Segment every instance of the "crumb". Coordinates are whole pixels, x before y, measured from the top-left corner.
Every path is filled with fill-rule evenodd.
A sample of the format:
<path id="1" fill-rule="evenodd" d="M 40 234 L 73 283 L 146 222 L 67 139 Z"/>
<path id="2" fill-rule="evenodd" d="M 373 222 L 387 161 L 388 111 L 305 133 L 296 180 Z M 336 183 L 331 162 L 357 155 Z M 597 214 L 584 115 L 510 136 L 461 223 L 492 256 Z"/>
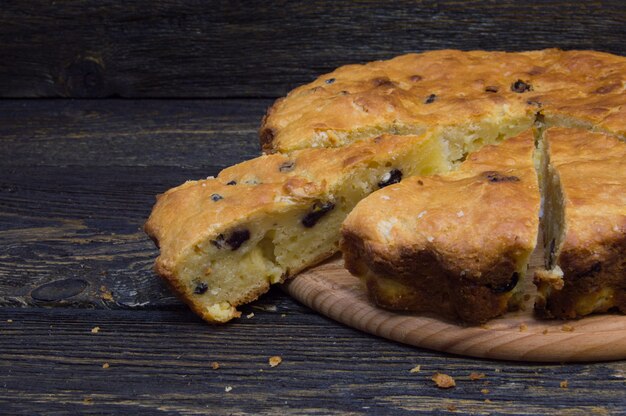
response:
<path id="1" fill-rule="evenodd" d="M 566 324 L 561 327 L 561 330 L 564 332 L 573 332 L 575 328 L 573 326 Z"/>
<path id="2" fill-rule="evenodd" d="M 568 381 L 566 380 L 560 382 L 560 388 L 567 389 L 568 387 Z"/>
<path id="3" fill-rule="evenodd" d="M 270 312 L 275 312 L 277 311 L 277 307 L 274 305 L 269 305 L 264 308 L 265 311 Z"/>
<path id="4" fill-rule="evenodd" d="M 93 399 L 90 397 L 85 397 L 83 400 L 83 404 L 87 405 L 91 405 L 93 403 Z"/>
<path id="5" fill-rule="evenodd" d="M 255 315 L 252 311 L 250 314 L 246 315 L 246 318 L 249 319 L 255 316 Z"/>
<path id="6" fill-rule="evenodd" d="M 279 356 L 273 356 L 269 358 L 269 364 L 271 367 L 275 367 L 282 363 L 282 358 Z"/>
<path id="7" fill-rule="evenodd" d="M 456 384 L 454 379 L 450 376 L 442 373 L 436 372 L 431 378 L 432 381 L 434 381 L 438 388 L 446 389 L 449 388 L 455 387 Z"/>
<path id="8" fill-rule="evenodd" d="M 102 364 L 102 368 L 104 369 L 108 369 L 110 366 L 108 362 L 106 362 Z"/>
<path id="9" fill-rule="evenodd" d="M 484 388 L 485 389 L 481 389 L 481 393 L 484 394 L 489 394 L 490 392 L 488 389 Z"/>
<path id="10" fill-rule="evenodd" d="M 499 373 L 501 370 L 498 368 L 497 367 L 494 371 L 497 373 Z"/>
<path id="11" fill-rule="evenodd" d="M 232 391 L 233 388 L 230 386 L 226 386 L 225 388 L 225 392 L 229 392 Z"/>
<path id="12" fill-rule="evenodd" d="M 96 326 L 91 329 L 91 333 L 95 334 L 99 333 L 100 327 L 98 326 Z"/>
<path id="13" fill-rule="evenodd" d="M 415 373 L 420 372 L 421 366 L 422 365 L 417 365 L 411 369 L 410 372 L 411 373 Z"/>
<path id="14" fill-rule="evenodd" d="M 446 407 L 448 411 L 452 411 L 453 412 L 457 410 L 457 407 L 455 405 L 451 404 Z"/>
<path id="15" fill-rule="evenodd" d="M 519 326 L 519 331 L 521 332 L 525 332 L 528 328 L 526 324 L 525 323 L 521 323 Z"/>
<path id="16" fill-rule="evenodd" d="M 489 399 L 485 399 L 484 402 L 487 403 L 491 403 L 493 402 Z"/>
<path id="17" fill-rule="evenodd" d="M 13 323 L 13 319 L 7 319 L 6 322 L 9 323 Z"/>
<path id="18" fill-rule="evenodd" d="M 287 315 L 283 313 L 282 315 L 281 313 L 281 318 L 285 318 Z"/>
<path id="19" fill-rule="evenodd" d="M 217 362 L 212 362 L 211 365 L 212 369 L 216 370 L 220 368 L 220 364 Z"/>
<path id="20" fill-rule="evenodd" d="M 482 379 L 486 377 L 484 373 L 480 373 L 472 372 L 469 376 L 470 380 L 472 380 L 473 381 Z"/>
<path id="21" fill-rule="evenodd" d="M 107 286 L 102 285 L 100 288 L 101 295 L 101 299 L 105 300 L 106 301 L 112 301 L 113 299 L 113 297 L 111 293 L 106 287 Z"/>

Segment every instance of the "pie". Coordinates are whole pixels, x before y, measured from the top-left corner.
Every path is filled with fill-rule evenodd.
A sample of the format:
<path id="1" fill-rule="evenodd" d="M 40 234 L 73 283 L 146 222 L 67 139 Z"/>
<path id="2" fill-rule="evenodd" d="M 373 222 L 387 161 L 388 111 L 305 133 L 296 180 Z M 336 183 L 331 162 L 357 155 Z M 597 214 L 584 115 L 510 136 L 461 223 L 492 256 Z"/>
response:
<path id="1" fill-rule="evenodd" d="M 533 157 L 535 149 L 533 133 L 529 130 L 498 145 L 489 145 L 474 153 L 455 171 L 444 175 L 414 176 L 379 191 L 362 200 L 349 214 L 342 226 L 343 241 L 341 245 L 346 267 L 351 273 L 362 278 L 373 301 L 380 306 L 390 309 L 418 312 L 427 312 L 468 323 L 482 323 L 511 309 L 518 307 L 522 299 L 520 288 L 526 272 L 529 258 L 536 245 L 539 219 L 540 199 L 539 188 Z"/>
<path id="2" fill-rule="evenodd" d="M 626 58 L 600 52 L 548 50 L 515 53 L 447 50 L 405 55 L 386 61 L 344 66 L 292 91 L 269 108 L 260 128 L 260 139 L 265 155 L 224 170 L 217 178 L 189 182 L 167 192 L 158 199 L 145 228 L 161 249 L 155 269 L 193 309 L 209 322 L 225 322 L 239 315 L 236 306 L 254 299 L 270 287 L 338 251 L 341 223 L 360 199 L 376 197 L 379 188 L 418 175 L 440 174 L 461 175 L 481 148 L 505 142 L 537 126 L 537 138 L 549 127 L 575 128 L 604 134 L 623 140 L 626 136 Z M 483 321 L 501 306 L 469 316 L 467 321 Z M 490 281 L 477 279 L 483 285 L 505 283 L 504 274 Z M 496 296 L 498 305 L 511 304 L 509 293 Z M 527 191 L 522 197 L 534 210 L 536 200 Z M 526 242 L 532 235 L 525 230 L 520 237 Z M 522 259 L 528 247 L 524 244 L 517 258 Z M 507 278 L 510 286 L 514 270 Z M 507 272 L 518 268 L 511 264 Z"/>

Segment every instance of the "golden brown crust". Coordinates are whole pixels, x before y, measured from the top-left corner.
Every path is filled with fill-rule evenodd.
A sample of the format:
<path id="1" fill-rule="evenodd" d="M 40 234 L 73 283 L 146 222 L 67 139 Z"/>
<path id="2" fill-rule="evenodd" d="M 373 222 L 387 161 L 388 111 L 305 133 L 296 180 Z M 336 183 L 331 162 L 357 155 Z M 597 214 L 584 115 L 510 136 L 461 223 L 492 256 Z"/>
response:
<path id="1" fill-rule="evenodd" d="M 445 176 L 413 177 L 374 193 L 360 202 L 344 222 L 342 230 L 344 238 L 341 245 L 346 266 L 353 274 L 364 277 L 371 297 L 380 305 L 388 308 L 423 312 L 427 311 L 472 323 L 482 322 L 505 311 L 510 293 L 522 276 L 517 275 L 535 246 L 538 225 L 539 191 L 532 158 L 534 143 L 533 135 L 528 131 L 497 146 L 488 146 L 470 156 L 458 171 Z"/>
<path id="2" fill-rule="evenodd" d="M 513 53 L 500 52 L 443 50 L 399 56 L 390 60 L 344 66 L 292 91 L 273 105 L 262 122 L 260 133 L 263 150 L 267 152 L 288 152 L 298 148 L 340 146 L 352 140 L 386 132 L 418 132 L 428 127 L 466 123 L 507 113 L 522 116 L 542 112 L 549 120 L 570 122 L 571 117 L 581 124 L 593 125 L 622 136 L 626 136 L 626 95 L 624 91 L 626 58 L 594 51 L 548 50 Z"/>
<path id="3" fill-rule="evenodd" d="M 357 169 L 366 170 L 378 167 L 388 171 L 396 159 L 407 159 L 404 155 L 421 148 L 427 138 L 420 136 L 396 136 L 384 135 L 338 149 L 305 149 L 288 155 L 276 154 L 262 156 L 225 169 L 217 177 L 198 181 L 190 181 L 159 196 L 144 229 L 160 249 L 160 255 L 156 260 L 155 270 L 191 308 L 208 321 L 223 321 L 239 315 L 235 306 L 254 300 L 269 289 L 269 283 L 263 279 L 228 299 L 231 308 L 228 317 L 220 311 L 220 318 L 208 311 L 190 289 L 187 282 L 181 282 L 180 264 L 195 250 L 201 251 L 202 242 L 214 240 L 220 235 L 226 236 L 242 224 L 254 223 L 271 216 L 276 217 L 299 206 L 306 210 L 317 201 L 324 200 Z M 337 248 L 320 254 L 306 263 L 290 269 L 279 281 L 333 254 Z"/>
<path id="4" fill-rule="evenodd" d="M 594 312 L 603 312 L 613 307 L 626 313 L 626 144 L 612 137 L 579 129 L 553 128 L 546 131 L 545 138 L 548 145 L 550 165 L 557 172 L 564 199 L 564 212 L 565 234 L 561 246 L 556 248 L 556 263 L 562 271 L 562 289 L 552 288 L 546 298 L 540 297 L 536 308 L 544 317 L 575 318 Z M 537 276 L 538 283 L 546 284 L 547 280 Z"/>

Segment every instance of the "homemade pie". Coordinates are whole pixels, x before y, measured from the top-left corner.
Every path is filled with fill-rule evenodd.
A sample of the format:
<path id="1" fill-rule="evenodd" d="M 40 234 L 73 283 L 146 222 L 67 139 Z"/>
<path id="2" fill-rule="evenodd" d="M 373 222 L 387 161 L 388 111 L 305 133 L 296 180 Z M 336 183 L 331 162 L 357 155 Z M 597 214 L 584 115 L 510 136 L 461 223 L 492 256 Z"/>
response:
<path id="1" fill-rule="evenodd" d="M 292 91 L 269 108 L 260 130 L 262 149 L 269 154 L 224 170 L 216 179 L 188 182 L 160 196 L 145 229 L 161 249 L 155 269 L 195 311 L 209 321 L 223 322 L 239 315 L 235 306 L 252 300 L 267 290 L 271 283 L 280 282 L 337 251 L 341 223 L 357 202 L 379 188 L 416 175 L 442 174 L 472 163 L 474 153 L 486 145 L 500 143 L 537 125 L 542 129 L 554 126 L 575 127 L 608 134 L 623 140 L 626 136 L 626 59 L 603 52 L 547 50 L 516 53 L 448 50 L 405 55 L 386 61 L 342 67 Z M 511 262 L 509 280 L 490 274 L 482 263 L 475 270 L 492 277 L 475 280 L 485 285 L 508 282 L 521 265 L 530 235 L 526 229 L 519 236 L 523 241 L 517 254 L 499 260 Z M 513 301 L 509 290 L 496 295 L 498 307 L 487 307 L 473 315 L 470 311 L 455 314 L 469 321 L 482 321 Z M 520 194 L 520 202 L 536 206 L 529 190 Z M 516 186 L 513 182 L 495 183 L 505 188 Z M 465 167 L 451 175 L 462 175 Z"/>
<path id="2" fill-rule="evenodd" d="M 336 149 L 304 149 L 288 155 L 279 154 L 265 155 L 225 169 L 215 178 L 187 182 L 160 195 L 144 229 L 162 250 L 156 262 L 156 270 L 192 309 L 208 321 L 224 322 L 240 315 L 235 306 L 254 300 L 268 289 L 270 284 L 281 282 L 303 269 L 330 256 L 338 250 L 340 224 L 358 201 L 373 191 L 399 181 L 404 176 L 448 171 L 449 167 L 442 144 L 430 136 L 397 136 L 385 135 Z"/>
<path id="3" fill-rule="evenodd" d="M 341 248 L 347 269 L 364 280 L 371 298 L 379 305 L 390 309 L 431 313 L 471 323 L 481 323 L 518 306 L 522 297 L 516 296 L 526 273 L 529 258 L 536 244 L 539 219 L 540 197 L 533 157 L 535 148 L 533 132 L 527 131 L 498 145 L 490 145 L 470 155 L 457 171 L 445 175 L 415 176 L 379 191 L 362 200 L 352 211 L 343 223 Z"/>

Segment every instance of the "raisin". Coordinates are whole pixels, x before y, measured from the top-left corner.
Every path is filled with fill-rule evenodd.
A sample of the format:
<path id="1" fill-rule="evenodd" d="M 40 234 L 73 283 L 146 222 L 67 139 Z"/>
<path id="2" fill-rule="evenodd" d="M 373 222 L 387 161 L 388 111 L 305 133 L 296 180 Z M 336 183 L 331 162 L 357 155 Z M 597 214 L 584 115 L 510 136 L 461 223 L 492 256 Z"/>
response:
<path id="1" fill-rule="evenodd" d="M 232 232 L 228 239 L 226 239 L 226 244 L 230 246 L 233 251 L 238 249 L 242 244 L 250 238 L 250 232 L 246 228 L 241 230 L 236 230 Z"/>
<path id="2" fill-rule="evenodd" d="M 310 228 L 316 225 L 316 224 L 323 216 L 334 208 L 335 204 L 329 201 L 324 203 L 316 202 L 313 206 L 310 212 L 305 215 L 302 219 L 301 222 L 304 227 Z"/>
<path id="3" fill-rule="evenodd" d="M 533 87 L 529 84 L 519 79 L 511 85 L 511 90 L 514 92 L 519 93 L 523 93 L 527 91 L 531 91 Z"/>
<path id="4" fill-rule="evenodd" d="M 282 172 L 288 172 L 293 170 L 295 166 L 295 162 L 293 161 L 289 161 L 284 163 L 279 166 L 279 171 Z"/>
<path id="5" fill-rule="evenodd" d="M 227 239 L 222 233 L 218 235 L 215 240 L 211 240 L 211 244 L 212 244 L 219 249 L 222 249 L 228 247 L 232 250 L 236 250 L 246 241 L 250 238 L 250 232 L 246 229 L 233 231 Z"/>
<path id="6" fill-rule="evenodd" d="M 418 185 L 423 186 L 424 184 L 422 180 L 419 180 L 417 181 Z"/>
<path id="7" fill-rule="evenodd" d="M 216 202 L 222 199 L 224 197 L 216 193 L 215 193 L 210 196 L 210 197 L 212 201 Z"/>
<path id="8" fill-rule="evenodd" d="M 519 177 L 511 175 L 512 176 L 506 176 L 501 174 L 501 173 L 494 171 L 486 171 L 488 172 L 483 172 L 483 176 L 485 176 L 489 182 L 495 183 L 504 182 L 518 182 L 520 181 Z"/>
<path id="9" fill-rule="evenodd" d="M 401 171 L 397 169 L 394 169 L 389 172 L 385 173 L 382 177 L 380 182 L 378 182 L 378 187 L 381 188 L 385 187 L 389 185 L 397 183 L 401 181 L 403 176 Z"/>
<path id="10" fill-rule="evenodd" d="M 497 86 L 488 86 L 485 88 L 485 92 L 496 93 L 499 91 L 499 87 Z"/>
<path id="11" fill-rule="evenodd" d="M 330 78 L 326 80 L 325 79 L 325 83 L 331 85 L 329 84 L 333 84 L 335 82 L 335 78 Z"/>
<path id="12" fill-rule="evenodd" d="M 200 295 L 200 294 L 204 294 L 208 290 L 208 286 L 207 283 L 203 282 L 201 282 L 197 284 L 194 290 L 194 293 Z"/>
<path id="13" fill-rule="evenodd" d="M 486 286 L 494 293 L 505 293 L 511 291 L 517 284 L 519 280 L 520 275 L 516 272 L 514 272 L 511 277 L 511 279 L 507 282 L 503 284 L 494 286 L 495 285 L 489 284 Z"/>
<path id="14" fill-rule="evenodd" d="M 426 99 L 424 102 L 425 104 L 429 104 L 434 102 L 436 100 L 437 96 L 434 94 L 430 94 Z"/>
<path id="15" fill-rule="evenodd" d="M 230 181 L 225 185 L 233 186 L 231 185 L 235 185 L 238 183 L 234 180 L 232 180 Z"/>

